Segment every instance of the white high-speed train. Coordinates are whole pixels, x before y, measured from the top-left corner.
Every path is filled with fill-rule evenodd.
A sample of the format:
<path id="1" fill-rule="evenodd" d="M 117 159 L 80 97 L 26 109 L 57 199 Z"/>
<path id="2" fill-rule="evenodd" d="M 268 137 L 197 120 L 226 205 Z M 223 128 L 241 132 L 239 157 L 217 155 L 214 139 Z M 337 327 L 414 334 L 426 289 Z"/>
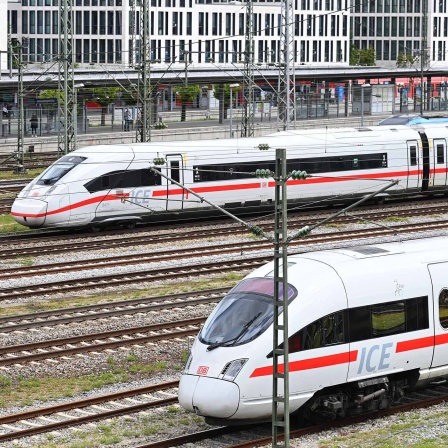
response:
<path id="1" fill-rule="evenodd" d="M 149 168 L 158 160 L 163 159 L 164 164 L 158 167 L 163 174 L 218 205 L 235 212 L 261 208 L 272 203 L 274 199 L 274 179 L 257 179 L 254 174 L 258 168 L 274 171 L 275 148 L 287 148 L 287 171 L 304 171 L 315 176 L 306 180 L 288 180 L 288 199 L 291 203 L 318 200 L 336 201 L 345 198 L 361 197 L 379 189 L 387 179 L 398 179 L 400 183 L 382 196 L 421 193 L 444 193 L 448 191 L 447 176 L 448 159 L 447 154 L 448 128 L 443 125 L 422 125 L 417 129 L 401 126 L 381 126 L 361 128 L 319 129 L 285 132 L 258 138 L 171 142 L 85 147 L 62 157 L 24 188 L 13 203 L 11 214 L 17 222 L 29 227 L 98 227 L 117 223 L 131 226 L 138 222 L 186 212 L 199 213 L 211 207 L 163 176 L 155 175 Z M 260 145 L 268 145 L 269 149 L 261 152 Z"/>
<path id="2" fill-rule="evenodd" d="M 428 239 L 353 247 L 292 255 L 288 257 L 289 369 L 290 411 L 314 421 L 336 418 L 384 408 L 401 398 L 408 390 L 432 383 L 445 382 L 448 378 L 448 236 Z M 212 424 L 237 424 L 270 420 L 272 414 L 273 352 L 273 263 L 269 263 L 250 274 L 229 292 L 216 307 L 207 320 L 195 341 L 180 381 L 179 400 L 182 407 L 206 418 Z M 284 360 L 280 357 L 280 370 Z"/>

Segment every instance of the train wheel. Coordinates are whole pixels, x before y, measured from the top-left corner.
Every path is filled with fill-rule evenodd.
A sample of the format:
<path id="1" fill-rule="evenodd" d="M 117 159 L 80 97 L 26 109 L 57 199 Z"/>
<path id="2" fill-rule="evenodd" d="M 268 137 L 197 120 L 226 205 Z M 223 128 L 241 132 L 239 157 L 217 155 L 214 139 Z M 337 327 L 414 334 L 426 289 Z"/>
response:
<path id="1" fill-rule="evenodd" d="M 90 231 L 93 233 L 97 233 L 101 231 L 102 230 L 101 226 L 100 226 L 97 224 L 91 224 L 90 227 Z"/>
<path id="2" fill-rule="evenodd" d="M 136 222 L 128 222 L 123 225 L 124 228 L 129 229 L 134 229 L 136 226 Z"/>

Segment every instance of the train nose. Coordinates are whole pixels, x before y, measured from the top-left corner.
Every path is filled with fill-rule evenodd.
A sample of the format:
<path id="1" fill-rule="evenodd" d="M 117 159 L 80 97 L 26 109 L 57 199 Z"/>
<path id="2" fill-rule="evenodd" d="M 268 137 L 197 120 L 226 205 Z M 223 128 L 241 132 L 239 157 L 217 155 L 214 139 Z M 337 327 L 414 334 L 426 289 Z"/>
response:
<path id="1" fill-rule="evenodd" d="M 47 213 L 47 202 L 41 200 L 29 198 L 17 198 L 14 202 L 11 208 L 11 214 L 16 222 L 25 226 L 32 227 L 38 227 L 42 226 L 45 222 Z"/>
<path id="2" fill-rule="evenodd" d="M 218 379 L 184 374 L 181 378 L 179 388 L 179 402 L 182 407 L 203 416 L 218 418 L 229 418 L 237 412 L 240 398 L 239 388 L 235 383 Z"/>

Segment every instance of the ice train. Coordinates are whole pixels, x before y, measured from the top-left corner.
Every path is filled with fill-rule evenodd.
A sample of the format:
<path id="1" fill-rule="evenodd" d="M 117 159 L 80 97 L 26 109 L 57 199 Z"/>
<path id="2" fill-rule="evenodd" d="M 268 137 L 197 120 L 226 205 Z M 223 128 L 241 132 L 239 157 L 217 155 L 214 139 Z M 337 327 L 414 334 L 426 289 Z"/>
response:
<path id="1" fill-rule="evenodd" d="M 268 136 L 256 138 L 130 144 L 85 147 L 62 157 L 22 190 L 12 205 L 11 214 L 17 222 L 29 227 L 98 227 L 114 224 L 129 226 L 148 220 L 156 220 L 182 213 L 196 214 L 205 212 L 209 205 L 176 184 L 173 180 L 220 206 L 235 212 L 263 208 L 274 201 L 274 179 L 257 179 L 254 174 L 258 168 L 274 170 L 275 148 L 287 148 L 287 170 L 305 171 L 315 176 L 306 180 L 288 180 L 288 198 L 292 203 L 319 200 L 331 201 L 364 196 L 384 185 L 381 181 L 392 178 L 399 180 L 399 184 L 382 195 L 425 194 L 448 192 L 447 174 L 448 162 L 447 152 L 448 128 L 443 125 L 422 125 L 416 129 L 405 126 L 379 126 L 360 128 L 320 129 L 283 132 Z M 160 159 L 164 165 L 156 165 L 169 179 L 153 173 L 150 169 Z"/>
<path id="2" fill-rule="evenodd" d="M 356 414 L 387 407 L 390 403 L 398 401 L 408 391 L 432 382 L 445 382 L 448 378 L 448 236 L 426 239 L 352 247 L 288 256 L 289 356 L 290 411 L 313 421 L 318 421 Z M 270 420 L 272 411 L 273 351 L 273 263 L 254 271 L 230 291 L 215 308 L 194 342 L 180 381 L 179 400 L 182 407 L 206 418 L 212 424 L 237 424 Z"/>

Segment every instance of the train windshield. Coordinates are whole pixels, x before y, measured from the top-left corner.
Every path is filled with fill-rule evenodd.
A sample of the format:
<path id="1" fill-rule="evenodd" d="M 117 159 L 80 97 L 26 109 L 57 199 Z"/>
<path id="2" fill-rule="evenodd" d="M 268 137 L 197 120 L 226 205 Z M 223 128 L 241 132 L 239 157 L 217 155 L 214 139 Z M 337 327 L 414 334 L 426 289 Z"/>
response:
<path id="1" fill-rule="evenodd" d="M 226 347 L 244 344 L 253 340 L 265 331 L 273 321 L 274 305 L 273 301 L 274 293 L 274 278 L 249 278 L 241 282 L 228 293 L 217 306 L 206 322 L 199 336 L 201 342 L 209 345 L 208 350 L 220 347 Z M 287 294 L 289 302 L 297 296 L 297 290 L 289 284 Z M 283 288 L 280 284 L 279 296 L 281 300 L 283 296 Z"/>
<path id="2" fill-rule="evenodd" d="M 53 185 L 70 171 L 76 166 L 86 159 L 85 157 L 75 156 L 64 156 L 52 165 L 47 169 L 36 183 L 39 185 Z"/>

